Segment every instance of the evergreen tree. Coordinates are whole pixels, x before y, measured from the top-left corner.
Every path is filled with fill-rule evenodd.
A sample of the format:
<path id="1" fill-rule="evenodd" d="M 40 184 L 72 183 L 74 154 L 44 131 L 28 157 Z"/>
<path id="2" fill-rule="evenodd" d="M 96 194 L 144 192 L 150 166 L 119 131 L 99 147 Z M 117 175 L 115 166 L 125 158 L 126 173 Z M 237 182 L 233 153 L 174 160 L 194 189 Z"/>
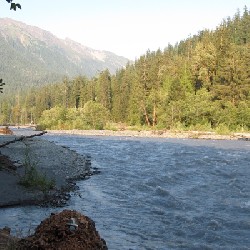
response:
<path id="1" fill-rule="evenodd" d="M 111 82 L 111 76 L 109 70 L 104 70 L 106 71 L 101 72 L 97 81 L 96 90 L 95 89 L 96 97 L 96 101 L 100 103 L 106 108 L 110 111 L 111 111 L 112 105 L 112 101 Z"/>

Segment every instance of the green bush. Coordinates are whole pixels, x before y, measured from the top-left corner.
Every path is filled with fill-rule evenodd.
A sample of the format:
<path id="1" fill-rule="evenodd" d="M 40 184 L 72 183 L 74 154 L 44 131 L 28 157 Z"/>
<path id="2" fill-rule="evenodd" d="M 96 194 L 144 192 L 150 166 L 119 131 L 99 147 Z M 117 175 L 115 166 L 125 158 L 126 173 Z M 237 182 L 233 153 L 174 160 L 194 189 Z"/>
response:
<path id="1" fill-rule="evenodd" d="M 231 133 L 231 132 L 227 125 L 223 124 L 219 124 L 216 128 L 215 130 L 217 134 L 224 135 L 230 135 Z"/>

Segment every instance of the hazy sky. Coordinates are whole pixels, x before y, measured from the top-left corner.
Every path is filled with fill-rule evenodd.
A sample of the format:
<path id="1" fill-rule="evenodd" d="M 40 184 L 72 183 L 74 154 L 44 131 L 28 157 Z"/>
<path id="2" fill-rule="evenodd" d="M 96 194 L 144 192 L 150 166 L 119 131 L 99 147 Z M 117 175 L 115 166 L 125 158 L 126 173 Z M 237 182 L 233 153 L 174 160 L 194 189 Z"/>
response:
<path id="1" fill-rule="evenodd" d="M 205 28 L 212 29 L 219 25 L 224 18 L 231 17 L 236 13 L 238 8 L 242 12 L 245 5 L 250 9 L 250 0 L 73 0 L 14 0 L 22 5 L 22 10 L 10 11 L 6 0 L 0 0 L 0 17 L 7 17 L 24 22 L 27 24 L 37 26 L 51 32 L 55 35 L 61 38 L 70 38 L 87 46 L 96 49 L 103 50 L 107 50 L 126 57 L 133 60 L 143 54 L 149 49 L 152 51 L 159 48 L 164 49 L 169 43 L 173 44 L 192 35 Z"/>

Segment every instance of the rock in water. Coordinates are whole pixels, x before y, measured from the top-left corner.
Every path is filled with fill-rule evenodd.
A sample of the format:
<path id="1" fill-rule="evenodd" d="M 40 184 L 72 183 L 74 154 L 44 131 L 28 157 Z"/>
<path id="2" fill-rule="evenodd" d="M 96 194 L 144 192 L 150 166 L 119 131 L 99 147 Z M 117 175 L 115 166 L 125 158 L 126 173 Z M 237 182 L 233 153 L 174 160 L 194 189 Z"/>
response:
<path id="1" fill-rule="evenodd" d="M 105 241 L 100 236 L 95 227 L 95 223 L 89 218 L 76 211 L 65 210 L 57 214 L 51 214 L 51 216 L 43 221 L 41 223 L 36 229 L 34 234 L 25 238 L 20 240 L 18 244 L 18 249 L 37 249 L 41 250 L 44 249 L 48 250 L 57 249 L 66 250 L 72 249 L 76 250 L 81 249 L 87 250 L 108 249 Z M 72 221 L 77 226 L 72 227 Z"/>

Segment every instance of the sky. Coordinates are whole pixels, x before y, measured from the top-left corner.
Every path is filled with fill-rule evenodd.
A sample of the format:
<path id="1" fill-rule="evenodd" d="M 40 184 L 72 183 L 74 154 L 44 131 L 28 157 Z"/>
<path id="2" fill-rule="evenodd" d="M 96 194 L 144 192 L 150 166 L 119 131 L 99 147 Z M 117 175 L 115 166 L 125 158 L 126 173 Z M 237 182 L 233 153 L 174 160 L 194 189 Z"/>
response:
<path id="1" fill-rule="evenodd" d="M 0 18 L 6 17 L 21 21 L 29 25 L 36 26 L 45 30 L 49 31 L 61 39 L 69 38 L 89 47 L 94 49 L 110 51 L 118 55 L 134 60 L 147 52 L 147 50 L 154 51 L 158 49 L 163 49 L 170 44 L 174 44 L 195 34 L 204 29 L 214 30 L 222 21 L 228 17 L 232 17 L 239 9 L 241 14 L 245 5 L 250 9 L 250 0 L 73 0 L 13 0 L 13 2 L 20 3 L 23 10 L 9 11 L 9 4 L 4 0 L 0 0 Z"/>

